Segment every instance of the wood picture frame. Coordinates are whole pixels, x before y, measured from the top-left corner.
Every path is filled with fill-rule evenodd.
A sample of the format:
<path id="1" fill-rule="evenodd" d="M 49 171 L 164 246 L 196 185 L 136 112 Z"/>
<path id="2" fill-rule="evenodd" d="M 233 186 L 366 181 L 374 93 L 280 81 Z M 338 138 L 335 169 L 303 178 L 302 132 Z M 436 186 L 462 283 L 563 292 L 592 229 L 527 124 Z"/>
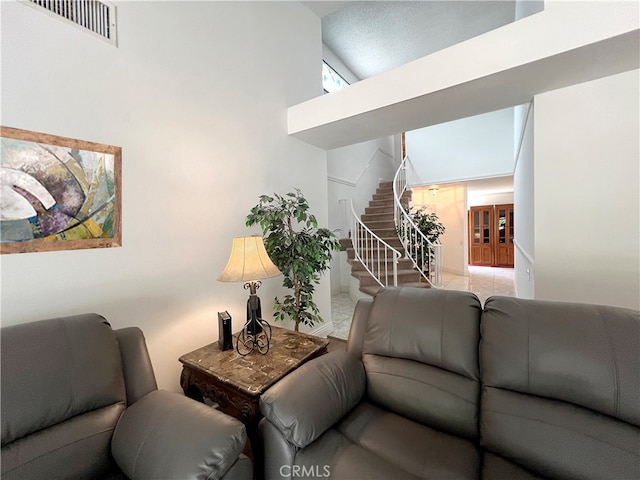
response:
<path id="1" fill-rule="evenodd" d="M 121 168 L 122 154 L 121 147 L 102 144 L 8 127 L 0 126 L 0 253 L 5 254 L 116 247 L 122 245 L 121 222 Z"/>

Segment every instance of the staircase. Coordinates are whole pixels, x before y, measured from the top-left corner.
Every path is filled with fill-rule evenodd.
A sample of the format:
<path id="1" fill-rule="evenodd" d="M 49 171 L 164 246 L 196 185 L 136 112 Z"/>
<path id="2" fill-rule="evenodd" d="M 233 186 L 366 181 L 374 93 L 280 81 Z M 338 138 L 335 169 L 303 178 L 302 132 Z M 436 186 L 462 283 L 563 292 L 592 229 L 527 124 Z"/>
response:
<path id="1" fill-rule="evenodd" d="M 394 219 L 393 182 L 381 182 L 361 219 L 363 223 L 387 243 L 401 252 L 404 252 L 401 241 L 397 234 Z M 351 267 L 351 275 L 359 280 L 359 290 L 365 294 L 373 296 L 382 288 L 379 284 L 366 270 L 363 264 L 355 258 L 355 252 L 351 244 L 351 239 L 341 239 L 342 250 L 347 252 L 347 260 Z M 397 269 L 398 286 L 406 286 L 420 288 L 429 288 L 428 284 L 421 281 L 421 274 L 414 268 L 410 259 L 400 258 Z M 410 198 L 411 192 L 407 191 L 400 200 L 406 205 Z M 392 260 L 388 259 L 388 271 L 392 272 Z M 386 284 L 393 285 L 393 278 L 389 275 Z"/>

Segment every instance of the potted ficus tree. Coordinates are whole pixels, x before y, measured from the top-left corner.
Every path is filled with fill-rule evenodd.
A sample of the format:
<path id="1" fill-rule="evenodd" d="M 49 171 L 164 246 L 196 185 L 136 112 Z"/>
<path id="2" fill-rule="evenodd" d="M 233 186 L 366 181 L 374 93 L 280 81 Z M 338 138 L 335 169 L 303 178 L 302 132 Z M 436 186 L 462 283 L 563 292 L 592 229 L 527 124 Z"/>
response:
<path id="1" fill-rule="evenodd" d="M 418 228 L 426 237 L 431 243 L 438 243 L 439 238 L 445 231 L 445 227 L 439 220 L 437 214 L 433 212 L 429 213 L 426 207 L 422 207 L 417 210 L 410 212 L 411 217 Z"/>
<path id="2" fill-rule="evenodd" d="M 440 236 L 445 233 L 445 227 L 440 221 L 436 213 L 433 212 L 429 213 L 426 207 L 422 207 L 416 210 L 410 209 L 408 213 L 413 222 L 420 232 L 433 244 L 438 244 Z M 417 264 L 421 265 L 424 275 L 428 277 L 430 273 L 432 249 L 422 245 L 418 238 L 410 236 L 408 243 L 406 246 L 409 254 L 413 257 Z M 398 234 L 402 237 L 405 235 L 402 227 L 398 230 Z"/>
<path id="3" fill-rule="evenodd" d="M 328 269 L 334 251 L 338 251 L 340 247 L 339 241 L 333 232 L 325 228 L 319 228 L 315 216 L 309 213 L 309 204 L 300 190 L 296 190 L 283 196 L 277 194 L 273 196 L 261 195 L 257 205 L 252 208 L 246 220 L 247 227 L 258 224 L 262 229 L 266 250 L 271 259 L 283 274 L 283 286 L 293 290 L 293 294 L 288 294 L 281 300 L 275 297 L 274 318 L 277 322 L 291 318 L 295 323 L 295 332 L 301 323 L 310 326 L 322 321 L 318 308 L 313 299 L 314 288 L 319 282 L 321 274 Z"/>

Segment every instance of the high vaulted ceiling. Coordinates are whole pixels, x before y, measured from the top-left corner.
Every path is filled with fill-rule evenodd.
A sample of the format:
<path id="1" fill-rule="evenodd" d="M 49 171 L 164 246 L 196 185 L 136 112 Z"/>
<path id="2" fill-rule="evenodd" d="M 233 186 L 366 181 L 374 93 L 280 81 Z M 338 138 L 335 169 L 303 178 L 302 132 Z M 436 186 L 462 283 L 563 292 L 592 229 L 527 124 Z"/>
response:
<path id="1" fill-rule="evenodd" d="M 516 8 L 515 1 L 509 0 L 488 1 L 480 0 L 463 1 L 453 0 L 441 1 L 367 1 L 333 2 L 315 1 L 303 2 L 322 19 L 322 29 L 323 41 L 353 73 L 361 80 L 381 73 L 514 21 Z M 536 3 L 542 8 L 542 1 Z"/>

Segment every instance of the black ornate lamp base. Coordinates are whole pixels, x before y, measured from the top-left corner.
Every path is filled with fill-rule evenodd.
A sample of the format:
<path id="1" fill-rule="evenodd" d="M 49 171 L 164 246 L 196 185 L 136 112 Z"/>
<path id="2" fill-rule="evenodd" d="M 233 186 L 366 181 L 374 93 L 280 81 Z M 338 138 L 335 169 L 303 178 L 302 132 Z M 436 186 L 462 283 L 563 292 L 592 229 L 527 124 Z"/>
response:
<path id="1" fill-rule="evenodd" d="M 244 356 L 256 350 L 265 356 L 269 350 L 271 335 L 271 328 L 269 324 L 261 318 L 261 306 L 259 297 L 257 295 L 257 290 L 261 284 L 259 280 L 245 283 L 244 288 L 250 290 L 250 296 L 247 302 L 247 320 L 237 337 L 236 342 L 236 350 L 239 355 Z"/>
<path id="2" fill-rule="evenodd" d="M 247 321 L 241 331 L 238 335 L 236 341 L 236 350 L 239 355 L 245 356 L 255 350 L 264 355 L 268 353 L 270 346 L 271 332 L 271 328 L 267 321 L 261 319 L 257 319 L 256 322 L 260 325 L 261 329 L 251 328 L 251 324 L 252 320 Z M 258 332 L 255 330 L 261 330 Z"/>

